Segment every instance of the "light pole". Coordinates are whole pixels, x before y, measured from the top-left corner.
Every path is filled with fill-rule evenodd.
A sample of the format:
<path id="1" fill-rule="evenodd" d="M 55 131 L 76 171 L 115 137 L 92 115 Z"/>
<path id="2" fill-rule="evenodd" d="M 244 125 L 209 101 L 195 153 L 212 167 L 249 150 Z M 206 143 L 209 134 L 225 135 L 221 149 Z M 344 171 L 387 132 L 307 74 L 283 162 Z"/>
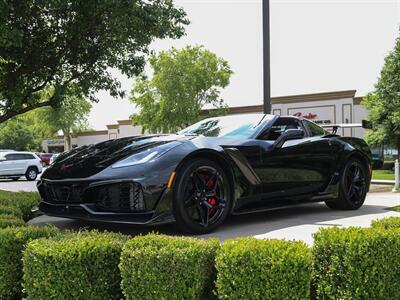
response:
<path id="1" fill-rule="evenodd" d="M 263 95 L 264 113 L 268 114 L 271 113 L 271 95 L 270 88 L 271 90 L 270 77 L 270 19 L 269 0 L 262 0 L 263 30 Z"/>

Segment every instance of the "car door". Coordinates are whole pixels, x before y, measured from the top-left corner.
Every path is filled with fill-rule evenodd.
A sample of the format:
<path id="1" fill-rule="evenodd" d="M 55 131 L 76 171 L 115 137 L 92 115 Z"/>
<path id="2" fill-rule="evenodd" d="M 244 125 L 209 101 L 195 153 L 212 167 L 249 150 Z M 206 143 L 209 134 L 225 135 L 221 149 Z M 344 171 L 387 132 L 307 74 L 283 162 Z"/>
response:
<path id="1" fill-rule="evenodd" d="M 281 134 L 289 129 L 300 129 L 304 131 L 304 137 L 300 139 L 286 141 L 282 146 L 271 151 L 262 151 L 262 161 L 263 175 L 261 179 L 263 183 L 263 194 L 266 200 L 270 199 L 286 197 L 296 200 L 296 196 L 300 197 L 305 195 L 323 191 L 329 182 L 333 161 L 331 153 L 330 140 L 320 136 L 313 136 L 307 126 L 302 120 L 293 117 L 280 117 L 274 124 L 266 138 L 274 140 Z"/>
<path id="2" fill-rule="evenodd" d="M 4 155 L 6 159 L 1 162 L 1 175 L 5 176 L 12 175 L 18 175 L 22 174 L 21 167 L 22 166 L 18 156 L 19 155 L 12 153 Z"/>

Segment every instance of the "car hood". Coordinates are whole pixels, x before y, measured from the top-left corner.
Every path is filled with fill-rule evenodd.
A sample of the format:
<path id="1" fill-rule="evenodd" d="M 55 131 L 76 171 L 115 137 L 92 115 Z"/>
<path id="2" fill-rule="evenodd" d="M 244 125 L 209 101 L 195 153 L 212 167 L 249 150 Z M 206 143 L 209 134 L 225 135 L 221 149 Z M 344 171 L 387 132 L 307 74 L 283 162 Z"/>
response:
<path id="1" fill-rule="evenodd" d="M 194 137 L 175 135 L 166 135 L 143 135 L 111 140 L 92 145 L 80 147 L 60 155 L 54 163 L 44 173 L 42 179 L 49 179 L 53 180 L 69 178 L 86 178 L 96 174 L 120 160 L 135 153 L 170 142 L 191 139 Z"/>

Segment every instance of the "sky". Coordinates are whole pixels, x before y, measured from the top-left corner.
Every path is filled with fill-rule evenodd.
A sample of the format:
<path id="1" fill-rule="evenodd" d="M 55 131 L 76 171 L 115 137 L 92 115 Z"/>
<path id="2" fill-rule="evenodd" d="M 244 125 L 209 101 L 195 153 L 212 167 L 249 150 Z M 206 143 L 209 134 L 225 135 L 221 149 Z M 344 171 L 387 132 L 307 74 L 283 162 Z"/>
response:
<path id="1" fill-rule="evenodd" d="M 373 89 L 386 56 L 393 47 L 399 33 L 400 19 L 400 0 L 270 0 L 271 52 L 271 96 L 277 96 L 345 90 L 357 90 L 357 96 L 362 96 Z M 187 45 L 202 45 L 228 61 L 234 73 L 231 78 L 230 85 L 222 91 L 221 96 L 229 106 L 241 106 L 263 103 L 262 67 L 262 0 L 175 0 L 176 5 L 184 8 L 191 22 L 186 31 L 186 35 L 178 40 L 156 40 L 150 45 L 150 49 L 156 51 L 167 50 L 172 47 L 181 48 Z M 120 120 L 126 119 L 137 110 L 127 99 L 114 99 L 105 90 L 97 94 L 100 101 L 95 104 L 89 118 L 91 128 L 103 130 L 107 124 L 113 124 Z M 122 88 L 129 93 L 135 81 L 114 71 L 115 76 L 121 81 Z"/>

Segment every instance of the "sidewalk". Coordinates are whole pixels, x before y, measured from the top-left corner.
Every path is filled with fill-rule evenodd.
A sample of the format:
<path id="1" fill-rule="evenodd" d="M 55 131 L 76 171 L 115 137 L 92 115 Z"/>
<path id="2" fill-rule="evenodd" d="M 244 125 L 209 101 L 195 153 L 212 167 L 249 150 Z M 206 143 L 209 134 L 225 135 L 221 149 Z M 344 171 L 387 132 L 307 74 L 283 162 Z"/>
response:
<path id="1" fill-rule="evenodd" d="M 395 180 L 371 180 L 371 184 L 384 185 L 393 185 L 394 187 L 395 183 Z"/>

